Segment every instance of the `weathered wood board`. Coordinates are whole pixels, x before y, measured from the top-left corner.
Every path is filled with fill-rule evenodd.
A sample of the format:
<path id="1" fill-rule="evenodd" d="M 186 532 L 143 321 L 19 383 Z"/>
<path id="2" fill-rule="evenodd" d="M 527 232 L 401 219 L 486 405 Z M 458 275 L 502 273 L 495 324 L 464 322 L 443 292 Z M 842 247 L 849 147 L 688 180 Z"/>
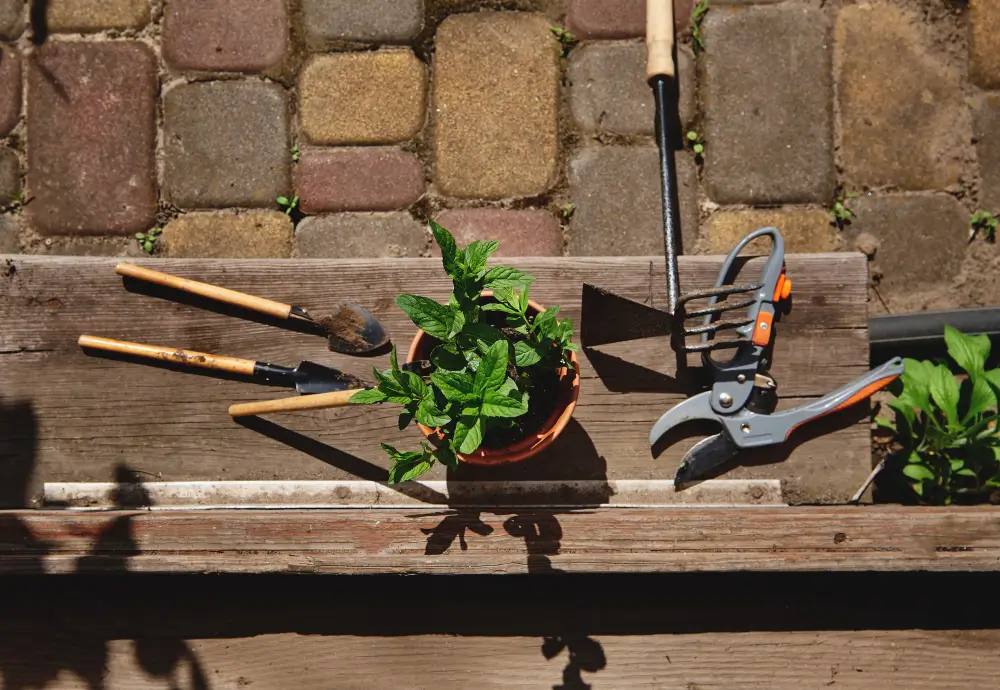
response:
<path id="1" fill-rule="evenodd" d="M 387 356 L 355 358 L 327 352 L 323 339 L 141 293 L 141 285 L 124 285 L 108 258 L 0 257 L 0 405 L 4 405 L 3 449 L 8 477 L 4 504 L 38 494 L 42 482 L 112 482 L 120 465 L 150 480 L 385 480 L 388 463 L 378 444 L 382 440 L 404 448 L 418 444 L 417 430 L 397 431 L 395 411 L 387 405 L 278 416 L 237 425 L 226 413 L 230 403 L 288 395 L 289 391 L 92 356 L 79 350 L 77 336 L 87 334 L 293 365 L 310 358 L 370 379 L 372 366 L 387 367 Z M 563 437 L 540 458 L 501 470 L 465 467 L 449 480 L 635 480 L 672 478 L 680 458 L 693 443 L 714 429 L 698 429 L 654 459 L 646 439 L 653 422 L 668 408 L 699 389 L 675 377 L 675 360 L 665 337 L 604 345 L 582 353 L 582 391 L 575 419 Z M 788 271 L 795 284 L 794 308 L 779 324 L 773 373 L 785 407 L 825 394 L 866 371 L 868 358 L 865 258 L 859 254 L 788 256 Z M 317 261 L 150 260 L 136 262 L 171 273 L 305 306 L 318 314 L 336 301 L 353 301 L 373 309 L 404 353 L 416 329 L 392 301 L 404 291 L 444 300 L 451 288 L 437 260 Z M 790 503 L 838 503 L 846 501 L 870 471 L 868 405 L 859 405 L 799 431 L 785 447 L 749 455 L 724 478 L 780 479 Z M 579 258 L 508 260 L 537 278 L 531 296 L 544 305 L 558 304 L 579 328 L 583 281 L 661 308 L 665 305 L 664 269 L 659 258 Z M 712 285 L 722 257 L 684 257 L 681 262 L 682 289 Z M 446 479 L 439 466 L 426 479 Z M 758 259 L 742 275 L 757 275 Z M 613 305 L 602 318 L 615 318 Z"/>
<path id="2" fill-rule="evenodd" d="M 995 571 L 1000 569 L 1000 508 L 791 507 L 522 510 L 497 511 L 408 509 L 270 510 L 81 513 L 66 511 L 25 511 L 0 513 L 0 574 L 29 573 L 159 573 L 460 574 L 655 573 L 769 571 Z"/>

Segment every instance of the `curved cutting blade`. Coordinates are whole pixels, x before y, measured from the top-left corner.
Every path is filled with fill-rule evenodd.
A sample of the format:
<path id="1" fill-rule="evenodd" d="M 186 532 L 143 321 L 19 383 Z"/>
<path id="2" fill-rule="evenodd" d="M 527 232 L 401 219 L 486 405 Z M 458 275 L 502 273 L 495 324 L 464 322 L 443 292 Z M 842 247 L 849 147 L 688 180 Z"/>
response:
<path id="1" fill-rule="evenodd" d="M 721 433 L 704 439 L 697 444 L 686 454 L 675 475 L 675 487 L 711 475 L 713 471 L 724 465 L 737 455 L 739 450 L 726 435 Z"/>
<path id="2" fill-rule="evenodd" d="M 705 420 L 718 421 L 718 415 L 712 410 L 710 402 L 711 391 L 706 391 L 674 406 L 657 421 L 651 431 L 649 437 L 650 445 L 654 446 L 673 428 L 685 422 L 697 420 Z"/>

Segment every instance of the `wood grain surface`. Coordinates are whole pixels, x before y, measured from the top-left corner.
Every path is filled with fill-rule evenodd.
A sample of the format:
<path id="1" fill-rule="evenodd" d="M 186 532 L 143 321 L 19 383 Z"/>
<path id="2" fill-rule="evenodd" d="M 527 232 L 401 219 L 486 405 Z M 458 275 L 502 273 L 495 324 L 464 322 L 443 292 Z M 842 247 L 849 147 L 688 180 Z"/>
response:
<path id="1" fill-rule="evenodd" d="M 160 573 L 315 573 L 338 574 L 410 573 L 441 574 L 536 574 L 625 572 L 642 573 L 766 571 L 994 571 L 1000 569 L 1000 508 L 746 508 L 601 509 L 581 510 L 512 509 L 504 512 L 461 510 L 346 509 L 317 511 L 277 511 L 125 512 L 89 513 L 30 511 L 0 513 L 0 573 L 133 572 Z"/>
<path id="2" fill-rule="evenodd" d="M 394 408 L 382 406 L 302 413 L 236 423 L 226 414 L 230 404 L 285 396 L 286 390 L 132 362 L 86 355 L 75 343 L 80 333 L 172 346 L 287 365 L 310 358 L 370 380 L 372 366 L 387 367 L 387 355 L 362 359 L 328 352 L 323 337 L 293 330 L 258 315 L 217 313 L 209 303 L 116 276 L 113 259 L 25 257 L 0 260 L 0 405 L 16 406 L 29 421 L 6 431 L 0 447 L 30 466 L 16 469 L 29 483 L 25 496 L 37 496 L 42 481 L 110 481 L 121 466 L 156 480 L 386 479 L 388 463 L 378 442 L 410 448 L 421 439 L 416 429 L 398 432 Z M 449 478 L 479 480 L 671 479 L 684 452 L 714 428 L 693 428 L 655 459 L 646 440 L 653 422 L 671 406 L 700 388 L 697 374 L 676 378 L 675 360 L 665 337 L 600 345 L 582 353 L 582 393 L 574 421 L 560 440 L 540 458 L 504 469 L 464 467 Z M 788 270 L 795 283 L 794 308 L 779 324 L 772 373 L 779 382 L 783 408 L 825 394 L 867 370 L 866 260 L 859 254 L 789 256 Z M 136 262 L 173 274 L 304 306 L 318 312 L 339 301 L 353 301 L 372 310 L 386 326 L 398 347 L 405 350 L 416 329 L 392 301 L 405 291 L 445 300 L 450 287 L 437 260 L 248 261 L 151 259 Z M 781 479 L 791 503 L 840 503 L 847 500 L 870 472 L 868 406 L 864 404 L 799 431 L 785 447 L 747 455 L 725 478 Z M 531 296 L 544 305 L 558 304 L 579 328 L 584 280 L 657 308 L 666 303 L 662 259 L 637 258 L 509 260 L 537 278 Z M 681 263 L 682 291 L 712 285 L 722 257 L 683 257 Z M 613 324 L 621 309 L 609 302 L 589 317 L 596 324 Z M 757 275 L 761 261 L 754 259 L 742 275 Z M 446 479 L 445 470 L 437 466 L 427 478 Z"/>

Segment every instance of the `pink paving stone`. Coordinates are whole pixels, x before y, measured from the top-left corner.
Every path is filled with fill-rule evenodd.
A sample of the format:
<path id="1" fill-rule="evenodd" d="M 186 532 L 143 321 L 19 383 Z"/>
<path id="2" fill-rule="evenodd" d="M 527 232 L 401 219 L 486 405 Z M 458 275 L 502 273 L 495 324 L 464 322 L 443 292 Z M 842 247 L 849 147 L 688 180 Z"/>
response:
<path id="1" fill-rule="evenodd" d="M 567 28 L 580 39 L 619 39 L 645 36 L 646 0 L 572 0 L 567 18 Z M 678 33 L 684 31 L 688 25 L 695 0 L 675 0 L 675 26 Z"/>
<path id="2" fill-rule="evenodd" d="M 170 0 L 165 7 L 163 35 L 163 54 L 168 64 L 175 69 L 250 72 L 263 70 L 279 62 L 286 51 L 288 40 L 288 20 L 285 0 Z"/>
<path id="3" fill-rule="evenodd" d="M 549 212 L 538 210 L 524 210 L 514 211 L 487 208 L 471 209 L 445 210 L 434 219 L 454 235 L 459 246 L 465 246 L 476 240 L 497 240 L 500 244 L 495 256 L 561 256 L 563 252 L 563 237 L 559 223 Z M 432 253 L 436 256 L 441 254 L 435 242 L 432 246 Z"/>
<path id="4" fill-rule="evenodd" d="M 296 170 L 296 190 L 300 197 L 300 208 L 307 214 L 344 211 L 391 211 L 405 208 L 420 199 L 425 189 L 424 175 L 419 159 L 412 154 L 391 147 L 306 150 Z"/>
<path id="5" fill-rule="evenodd" d="M 22 74 L 21 59 L 17 51 L 5 45 L 0 52 L 0 136 L 6 136 L 12 131 L 19 121 L 21 114 L 22 92 L 21 82 Z"/>
<path id="6" fill-rule="evenodd" d="M 35 200 L 25 208 L 32 226 L 42 235 L 66 235 L 127 234 L 147 229 L 154 223 L 156 207 L 155 124 L 158 84 L 156 59 L 150 47 L 137 42 L 49 42 L 39 48 L 28 65 L 28 106 L 27 129 L 28 172 L 27 185 Z"/>

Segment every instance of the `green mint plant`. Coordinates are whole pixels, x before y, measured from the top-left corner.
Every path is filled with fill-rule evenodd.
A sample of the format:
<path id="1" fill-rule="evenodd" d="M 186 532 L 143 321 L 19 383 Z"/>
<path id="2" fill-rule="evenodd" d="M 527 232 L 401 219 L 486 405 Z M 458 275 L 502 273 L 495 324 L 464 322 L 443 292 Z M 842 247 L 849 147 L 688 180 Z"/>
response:
<path id="1" fill-rule="evenodd" d="M 876 418 L 878 425 L 894 431 L 901 448 L 886 464 L 903 474 L 916 495 L 926 503 L 949 504 L 955 499 L 987 494 L 1000 488 L 1000 434 L 998 430 L 998 394 L 1000 390 L 1000 369 L 985 370 L 991 347 L 988 335 L 968 336 L 947 325 L 945 335 L 949 355 L 966 374 L 962 381 L 955 377 L 946 364 L 906 359 L 904 374 L 899 378 L 903 388 L 889 406 L 894 410 L 894 419 Z"/>
<path id="2" fill-rule="evenodd" d="M 439 431 L 441 438 L 433 450 L 424 442 L 420 451 L 402 452 L 383 442 L 382 447 L 393 461 L 389 476 L 389 484 L 412 480 L 429 470 L 436 461 L 456 469 L 459 454 L 473 454 L 492 438 L 516 429 L 528 411 L 537 391 L 551 384 L 558 368 L 570 366 L 569 353 L 578 349 L 571 341 L 573 328 L 571 319 L 558 320 L 558 305 L 536 314 L 529 306 L 529 292 L 533 277 L 514 268 L 499 266 L 487 269 L 487 260 L 498 249 L 498 241 L 473 242 L 461 250 L 452 235 L 433 220 L 429 225 L 442 254 L 443 267 L 452 280 L 453 290 L 446 305 L 414 294 L 401 294 L 395 302 L 423 332 L 437 341 L 430 355 L 431 369 L 428 380 L 399 367 L 395 347 L 390 356 L 390 370 L 374 373 L 378 386 L 355 394 L 350 401 L 357 404 L 391 403 L 403 406 L 398 425 L 401 431 L 413 421 Z M 494 291 L 492 300 L 482 297 L 485 290 Z"/>

